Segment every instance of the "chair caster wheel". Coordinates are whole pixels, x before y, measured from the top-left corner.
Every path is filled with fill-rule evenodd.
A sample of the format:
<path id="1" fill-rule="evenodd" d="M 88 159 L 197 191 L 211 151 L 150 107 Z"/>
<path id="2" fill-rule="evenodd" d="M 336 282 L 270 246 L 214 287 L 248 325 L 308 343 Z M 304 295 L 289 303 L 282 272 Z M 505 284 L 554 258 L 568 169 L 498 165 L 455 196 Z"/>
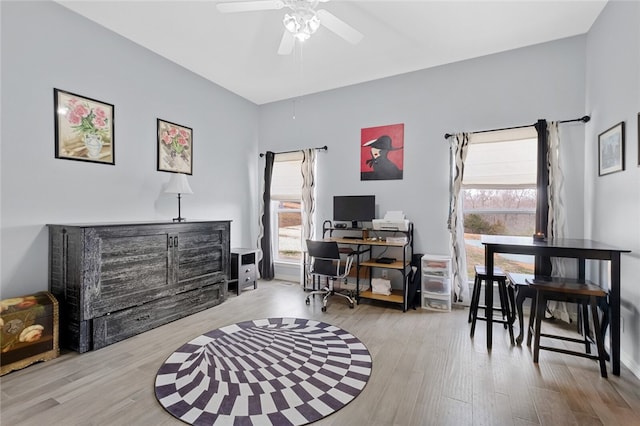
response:
<path id="1" fill-rule="evenodd" d="M 349 306 L 350 309 L 353 309 L 354 308 L 354 304 L 352 302 Z"/>
<path id="2" fill-rule="evenodd" d="M 310 301 L 308 298 L 306 299 L 305 300 L 306 305 L 310 305 Z"/>
<path id="3" fill-rule="evenodd" d="M 324 306 L 321 308 L 322 312 L 326 312 L 327 311 L 327 307 L 325 306 Z"/>

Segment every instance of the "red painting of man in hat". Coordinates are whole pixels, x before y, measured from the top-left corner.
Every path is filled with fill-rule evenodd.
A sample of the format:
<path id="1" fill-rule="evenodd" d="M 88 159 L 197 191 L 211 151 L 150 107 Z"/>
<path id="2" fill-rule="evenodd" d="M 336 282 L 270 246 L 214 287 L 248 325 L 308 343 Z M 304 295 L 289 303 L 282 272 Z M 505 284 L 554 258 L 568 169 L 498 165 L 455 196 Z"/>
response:
<path id="1" fill-rule="evenodd" d="M 393 125 L 381 126 L 361 129 L 361 180 L 391 180 L 403 178 L 403 156 L 404 134 L 404 124 L 395 124 Z"/>

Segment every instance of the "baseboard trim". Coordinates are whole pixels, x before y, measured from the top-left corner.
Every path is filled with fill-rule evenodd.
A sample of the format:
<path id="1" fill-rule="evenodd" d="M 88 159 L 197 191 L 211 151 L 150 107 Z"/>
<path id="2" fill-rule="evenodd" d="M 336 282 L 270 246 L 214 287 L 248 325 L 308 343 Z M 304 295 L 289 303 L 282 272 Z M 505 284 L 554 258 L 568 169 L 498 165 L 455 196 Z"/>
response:
<path id="1" fill-rule="evenodd" d="M 275 262 L 274 267 L 275 279 L 296 282 L 301 282 L 301 269 L 299 264 L 285 263 Z"/>
<path id="2" fill-rule="evenodd" d="M 629 369 L 633 375 L 637 377 L 636 378 L 640 379 L 640 364 L 637 363 L 633 358 L 623 351 L 622 350 L 620 356 L 621 364 L 622 364 Z"/>

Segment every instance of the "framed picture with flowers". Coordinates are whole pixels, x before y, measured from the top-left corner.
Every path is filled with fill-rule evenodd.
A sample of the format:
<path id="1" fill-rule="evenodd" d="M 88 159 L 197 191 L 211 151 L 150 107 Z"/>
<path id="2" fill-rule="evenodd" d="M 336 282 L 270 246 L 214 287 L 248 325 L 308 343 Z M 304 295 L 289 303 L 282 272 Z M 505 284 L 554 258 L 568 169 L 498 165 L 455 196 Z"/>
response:
<path id="1" fill-rule="evenodd" d="M 193 132 L 191 128 L 157 118 L 158 155 L 157 160 L 157 170 L 192 175 L 193 153 Z"/>
<path id="2" fill-rule="evenodd" d="M 54 88 L 55 145 L 55 158 L 85 161 L 115 165 L 114 148 L 114 105 L 72 93 Z"/>

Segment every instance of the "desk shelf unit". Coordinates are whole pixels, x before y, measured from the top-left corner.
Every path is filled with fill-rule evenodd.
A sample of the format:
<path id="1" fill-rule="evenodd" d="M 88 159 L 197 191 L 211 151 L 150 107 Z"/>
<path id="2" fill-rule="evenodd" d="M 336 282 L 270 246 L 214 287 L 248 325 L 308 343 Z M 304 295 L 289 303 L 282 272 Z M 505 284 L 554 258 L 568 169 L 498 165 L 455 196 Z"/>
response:
<path id="1" fill-rule="evenodd" d="M 397 304 L 402 306 L 404 312 L 408 307 L 408 279 L 411 266 L 411 259 L 413 255 L 413 226 L 411 222 L 407 231 L 392 230 L 388 229 L 382 230 L 372 230 L 364 228 L 336 228 L 331 226 L 330 221 L 325 221 L 323 225 L 323 238 L 335 241 L 340 245 L 355 246 L 356 258 L 355 265 L 356 273 L 356 298 L 358 305 L 361 299 L 368 299 Z M 395 270 L 402 274 L 403 289 L 392 289 L 390 295 L 373 293 L 371 283 L 371 277 L 373 269 Z M 373 256 L 375 250 L 399 247 L 402 251 L 402 258 L 390 263 L 378 263 Z M 380 235 L 391 235 L 399 232 L 407 239 L 403 242 L 390 242 L 368 236 L 373 233 Z M 361 291 L 361 285 L 360 280 L 362 276 L 361 267 L 366 269 L 369 282 L 369 289 Z M 348 238 L 333 235 L 334 231 L 342 231 L 359 232 L 361 236 Z"/>
<path id="2" fill-rule="evenodd" d="M 425 254 L 421 259 L 421 288 L 422 308 L 424 309 L 443 312 L 451 310 L 451 305 L 452 259 L 447 256 Z"/>

